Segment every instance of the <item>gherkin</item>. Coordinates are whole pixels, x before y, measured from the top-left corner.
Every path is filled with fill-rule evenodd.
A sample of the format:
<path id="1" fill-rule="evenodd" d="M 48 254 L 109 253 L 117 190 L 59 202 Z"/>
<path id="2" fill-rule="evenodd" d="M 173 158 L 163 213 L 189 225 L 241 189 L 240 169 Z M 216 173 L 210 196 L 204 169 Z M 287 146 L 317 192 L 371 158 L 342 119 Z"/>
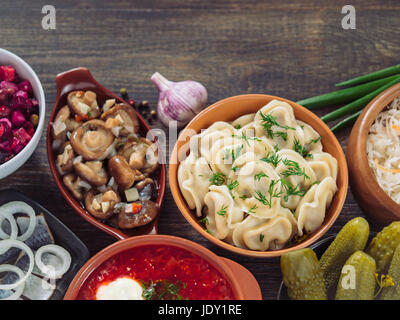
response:
<path id="1" fill-rule="evenodd" d="M 327 298 L 322 273 L 315 253 L 312 249 L 307 248 L 293 251 L 286 253 L 282 256 L 280 261 L 283 278 L 283 282 L 287 288 L 288 296 L 294 300 L 326 300 Z"/>
<path id="2" fill-rule="evenodd" d="M 361 251 L 356 251 L 346 262 L 342 269 L 342 271 L 339 282 L 337 286 L 336 297 L 337 300 L 373 300 L 375 293 L 376 281 L 375 277 L 376 269 L 376 264 L 374 259 L 367 254 Z"/>
<path id="3" fill-rule="evenodd" d="M 326 289 L 329 295 L 334 295 L 341 272 L 343 266 L 349 257 L 355 252 L 364 250 L 366 244 L 369 236 L 369 224 L 363 217 L 358 217 L 349 221 L 341 230 L 322 256 L 319 263 L 324 277 Z"/>
<path id="4" fill-rule="evenodd" d="M 395 250 L 400 243 L 400 221 L 396 221 L 384 228 L 373 238 L 366 252 L 374 258 L 376 262 L 377 266 L 377 274 L 386 274 L 388 270 Z"/>
<path id="5" fill-rule="evenodd" d="M 393 286 L 388 286 L 383 288 L 381 294 L 380 299 L 385 300 L 400 300 L 400 244 L 396 249 L 393 256 L 388 272 L 388 276 L 390 276 L 391 277 L 393 282 Z"/>

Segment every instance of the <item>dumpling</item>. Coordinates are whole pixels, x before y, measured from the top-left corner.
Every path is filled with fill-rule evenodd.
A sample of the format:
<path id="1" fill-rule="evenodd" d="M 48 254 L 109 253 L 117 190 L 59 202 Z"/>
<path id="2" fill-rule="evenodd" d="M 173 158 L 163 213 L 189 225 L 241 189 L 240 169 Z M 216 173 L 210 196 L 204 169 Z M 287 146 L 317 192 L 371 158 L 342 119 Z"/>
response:
<path id="1" fill-rule="evenodd" d="M 290 209 L 296 209 L 301 198 L 316 180 L 316 176 L 309 164 L 300 154 L 292 150 L 284 149 L 277 152 L 277 156 L 282 159 L 276 168 L 276 172 L 283 180 L 282 184 L 281 205 Z"/>
<path id="2" fill-rule="evenodd" d="M 304 135 L 301 129 L 297 124 L 294 115 L 292 107 L 288 103 L 277 100 L 273 100 L 262 108 L 255 116 L 254 121 L 255 133 L 257 137 L 266 136 L 273 146 L 276 145 L 279 149 L 288 148 L 292 148 L 296 139 L 303 145 L 304 143 Z"/>
<path id="3" fill-rule="evenodd" d="M 210 191 L 205 196 L 204 200 L 206 208 L 205 208 L 207 220 L 206 221 L 206 227 L 212 235 L 219 239 L 226 239 L 230 240 L 232 231 L 235 226 L 243 220 L 244 213 L 240 208 L 236 206 L 232 198 L 226 185 L 218 186 L 214 186 L 209 187 Z"/>
<path id="4" fill-rule="evenodd" d="M 280 205 L 280 184 L 279 177 L 275 172 L 273 167 L 268 163 L 258 160 L 253 153 L 245 153 L 236 160 L 233 165 L 237 169 L 233 170 L 228 180 L 231 191 L 235 201 L 244 211 L 251 215 L 262 218 L 271 218 L 276 215 Z"/>
<path id="5" fill-rule="evenodd" d="M 270 219 L 262 219 L 252 216 L 248 216 L 242 223 L 237 226 L 233 232 L 232 239 L 235 245 L 243 248 L 247 248 L 260 251 L 281 249 L 297 232 L 296 221 L 289 209 L 282 208 L 278 215 Z"/>
<path id="6" fill-rule="evenodd" d="M 331 204 L 332 199 L 337 190 L 337 186 L 335 182 L 331 177 L 327 177 L 318 184 L 313 185 L 307 192 L 300 202 L 296 210 L 295 215 L 297 219 L 298 229 L 298 234 L 303 236 L 303 230 L 307 233 L 311 233 L 321 226 L 324 220 L 327 207 Z"/>
<path id="7" fill-rule="evenodd" d="M 337 161 L 333 156 L 325 152 L 321 153 L 315 153 L 312 158 L 308 162 L 310 166 L 313 170 L 315 174 L 318 181 L 322 181 L 325 177 L 332 177 L 336 182 L 338 170 Z"/>
<path id="8" fill-rule="evenodd" d="M 304 145 L 303 145 L 306 149 L 308 153 L 312 154 L 317 153 L 321 153 L 323 148 L 322 145 L 321 141 L 321 137 L 315 129 L 314 129 L 309 125 L 304 122 L 297 120 L 297 123 L 301 128 L 303 132 L 304 136 Z"/>
<path id="9" fill-rule="evenodd" d="M 235 130 L 229 123 L 218 121 L 205 130 L 200 133 L 192 137 L 190 141 L 190 149 L 192 154 L 194 152 L 197 157 L 204 157 L 208 163 L 211 163 L 211 149 L 214 144 L 221 139 L 229 138 L 233 135 Z"/>
<path id="10" fill-rule="evenodd" d="M 230 136 L 219 140 L 212 145 L 210 152 L 210 165 L 214 172 L 220 172 L 227 176 L 230 172 L 232 167 L 233 162 L 242 154 L 244 148 L 244 144 L 241 139 L 239 139 L 234 136 Z"/>
<path id="11" fill-rule="evenodd" d="M 254 119 L 255 113 L 249 113 L 251 114 L 246 114 L 234 120 L 231 124 L 234 128 L 239 129 L 243 128 L 244 127 L 249 124 L 253 123 Z"/>
<path id="12" fill-rule="evenodd" d="M 178 169 L 178 181 L 181 192 L 191 210 L 196 210 L 196 214 L 200 217 L 202 213 L 202 208 L 204 204 L 204 198 L 211 184 L 210 179 L 213 173 L 204 157 L 196 158 L 191 152 L 186 159 L 182 161 Z"/>

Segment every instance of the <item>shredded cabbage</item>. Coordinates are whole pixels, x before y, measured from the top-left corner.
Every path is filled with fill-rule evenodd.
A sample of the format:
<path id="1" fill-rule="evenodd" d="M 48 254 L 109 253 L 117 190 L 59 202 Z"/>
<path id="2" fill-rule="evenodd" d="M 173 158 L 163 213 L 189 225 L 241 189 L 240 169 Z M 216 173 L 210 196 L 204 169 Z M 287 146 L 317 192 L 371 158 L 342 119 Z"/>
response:
<path id="1" fill-rule="evenodd" d="M 367 140 L 367 155 L 369 164 L 379 185 L 395 202 L 400 204 L 400 95 L 380 113 L 375 120 L 370 129 Z"/>

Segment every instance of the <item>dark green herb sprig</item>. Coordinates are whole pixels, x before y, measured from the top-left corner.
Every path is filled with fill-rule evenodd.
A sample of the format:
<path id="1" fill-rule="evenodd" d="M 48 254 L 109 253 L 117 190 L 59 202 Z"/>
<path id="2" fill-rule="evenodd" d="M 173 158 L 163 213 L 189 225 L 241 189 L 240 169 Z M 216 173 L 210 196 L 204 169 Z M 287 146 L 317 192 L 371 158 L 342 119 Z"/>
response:
<path id="1" fill-rule="evenodd" d="M 305 173 L 305 169 L 304 168 L 302 169 L 298 163 L 292 160 L 284 159 L 282 161 L 286 166 L 287 168 L 283 171 L 281 173 L 282 176 L 286 178 L 293 175 L 298 176 L 303 176 L 305 180 L 306 179 L 310 179 L 310 177 Z"/>
<path id="2" fill-rule="evenodd" d="M 268 178 L 268 175 L 266 173 L 262 172 L 259 173 L 254 175 L 254 180 L 256 181 L 260 181 L 262 177 L 263 178 L 265 177 Z"/>
<path id="3" fill-rule="evenodd" d="M 226 209 L 229 207 L 226 205 L 222 205 L 221 209 L 218 211 L 216 213 L 221 216 L 225 216 L 227 212 Z"/>
<path id="4" fill-rule="evenodd" d="M 218 172 L 214 173 L 213 173 L 212 177 L 209 180 L 213 186 L 214 185 L 220 186 L 224 184 L 226 180 L 226 175 L 222 173 Z"/>
<path id="5" fill-rule="evenodd" d="M 286 193 L 284 196 L 284 201 L 287 202 L 289 198 L 289 196 L 298 196 L 302 197 L 305 195 L 306 191 L 307 190 L 302 190 L 302 189 L 299 183 L 297 186 L 295 186 L 289 181 L 285 179 L 281 179 L 281 184 L 284 189 L 285 189 Z"/>
<path id="6" fill-rule="evenodd" d="M 174 283 L 169 280 L 161 280 L 153 282 L 151 279 L 148 283 L 141 281 L 140 282 L 143 289 L 142 297 L 146 300 L 185 300 L 185 298 L 181 296 L 180 291 L 186 288 L 186 284 L 178 280 Z"/>
<path id="7" fill-rule="evenodd" d="M 271 180 L 268 190 L 268 199 L 266 195 L 265 195 L 260 191 L 256 191 L 256 196 L 254 196 L 255 199 L 262 203 L 262 204 L 271 208 L 273 198 L 279 198 L 283 192 L 277 189 L 276 187 L 279 182 L 279 179 L 276 180 Z"/>
<path id="8" fill-rule="evenodd" d="M 243 131 L 241 136 L 232 134 L 232 137 L 236 137 L 237 138 L 242 139 L 246 142 L 249 147 L 250 145 L 249 140 L 251 140 L 261 142 L 262 140 L 260 138 L 256 137 L 249 137 L 244 134 L 244 133 Z"/>
<path id="9" fill-rule="evenodd" d="M 300 154 L 303 158 L 312 158 L 312 154 L 310 154 L 306 147 L 307 146 L 302 146 L 300 142 L 296 139 L 295 138 L 294 143 L 293 150 Z"/>
<path id="10" fill-rule="evenodd" d="M 276 154 L 272 152 L 269 152 L 266 156 L 266 157 L 260 159 L 263 161 L 271 164 L 275 167 L 277 167 L 281 160 L 281 158 Z"/>
<path id="11" fill-rule="evenodd" d="M 244 147 L 243 144 L 240 146 L 239 146 L 235 149 L 225 149 L 225 151 L 224 155 L 223 160 L 228 160 L 231 156 L 232 160 L 232 163 L 238 158 Z"/>
<path id="12" fill-rule="evenodd" d="M 295 128 L 283 125 L 281 125 L 277 122 L 276 117 L 275 117 L 270 114 L 263 114 L 260 110 L 260 115 L 262 119 L 262 123 L 261 124 L 264 128 L 269 138 L 272 139 L 275 137 L 281 137 L 285 142 L 287 139 L 287 132 L 281 131 L 274 132 L 272 128 L 275 126 L 276 127 L 286 130 L 295 130 Z"/>

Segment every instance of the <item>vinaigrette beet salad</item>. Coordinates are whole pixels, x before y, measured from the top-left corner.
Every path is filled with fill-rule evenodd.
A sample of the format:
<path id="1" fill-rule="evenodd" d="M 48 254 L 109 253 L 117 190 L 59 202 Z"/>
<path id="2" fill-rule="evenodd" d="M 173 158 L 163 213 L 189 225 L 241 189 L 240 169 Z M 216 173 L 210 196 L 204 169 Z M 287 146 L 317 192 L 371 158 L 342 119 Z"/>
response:
<path id="1" fill-rule="evenodd" d="M 8 65 L 0 65 L 0 165 L 8 161 L 20 152 L 29 142 L 34 134 L 38 121 L 38 102 L 33 93 L 32 87 L 29 81 L 20 79 L 14 68 Z"/>
<path id="2" fill-rule="evenodd" d="M 228 282 L 219 271 L 202 258 L 184 249 L 168 245 L 146 245 L 121 252 L 103 263 L 95 270 L 85 282 L 78 295 L 78 300 L 127 300 L 131 299 L 140 300 L 229 300 L 236 299 Z"/>

